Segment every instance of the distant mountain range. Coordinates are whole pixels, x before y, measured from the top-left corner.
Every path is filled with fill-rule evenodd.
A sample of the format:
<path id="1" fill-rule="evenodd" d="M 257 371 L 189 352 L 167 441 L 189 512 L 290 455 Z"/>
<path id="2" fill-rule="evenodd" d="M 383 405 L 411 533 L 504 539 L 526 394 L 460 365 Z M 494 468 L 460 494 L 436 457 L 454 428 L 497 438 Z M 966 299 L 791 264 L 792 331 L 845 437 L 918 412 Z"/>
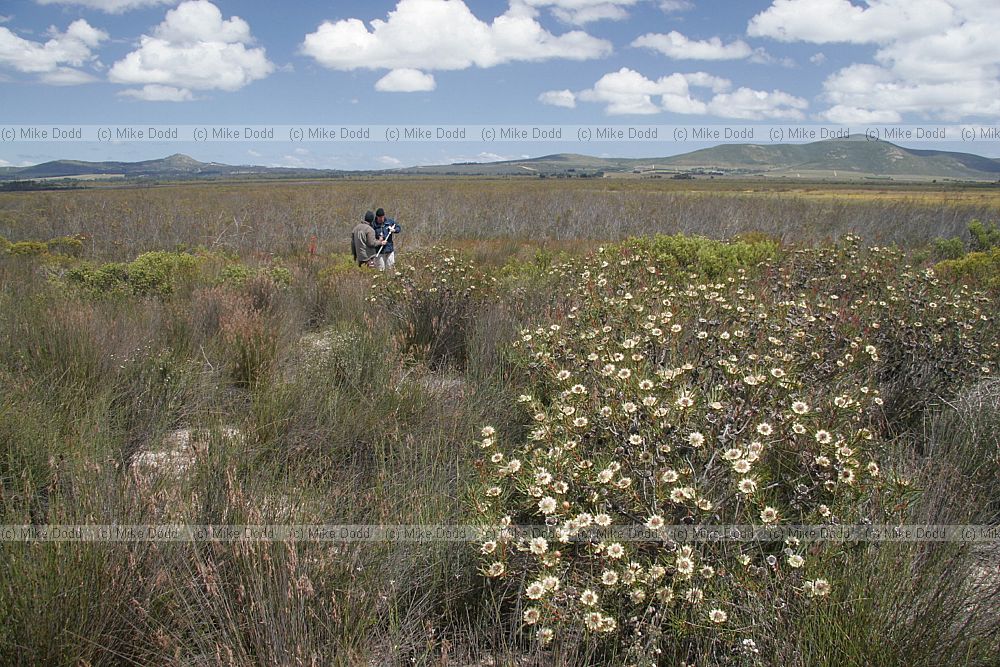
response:
<path id="1" fill-rule="evenodd" d="M 110 179 L 115 178 L 157 180 L 170 180 L 208 178 L 256 177 L 293 177 L 298 176 L 315 177 L 344 175 L 342 171 L 250 166 L 234 166 L 214 162 L 204 163 L 182 154 L 176 154 L 165 158 L 136 162 L 94 162 L 70 160 L 58 160 L 25 167 L 12 167 L 0 168 L 0 180 L 56 179 L 61 178 L 86 179 Z"/>
<path id="2" fill-rule="evenodd" d="M 629 175 L 681 178 L 708 176 L 792 178 L 830 180 L 907 180 L 1000 181 L 1000 160 L 967 153 L 904 148 L 888 142 L 871 142 L 854 137 L 803 144 L 727 144 L 674 156 L 658 158 L 604 158 L 573 154 L 559 154 L 521 160 L 408 167 L 376 171 L 350 171 L 227 165 L 213 162 L 206 163 L 178 154 L 162 159 L 139 162 L 91 162 L 60 160 L 27 167 L 0 167 L 0 180 L 69 179 L 187 180 L 196 179 L 269 178 L 326 178 L 359 175 L 451 175 L 566 177 L 622 176 Z"/>

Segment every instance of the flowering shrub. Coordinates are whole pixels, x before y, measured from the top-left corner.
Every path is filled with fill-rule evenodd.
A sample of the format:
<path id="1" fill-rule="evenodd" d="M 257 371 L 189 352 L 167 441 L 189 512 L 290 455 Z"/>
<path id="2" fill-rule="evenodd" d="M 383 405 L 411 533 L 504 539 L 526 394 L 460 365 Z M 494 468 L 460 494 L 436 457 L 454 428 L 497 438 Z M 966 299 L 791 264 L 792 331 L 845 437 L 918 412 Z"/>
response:
<path id="1" fill-rule="evenodd" d="M 547 525 L 547 535 L 526 537 L 505 529 L 480 544 L 485 576 L 523 581 L 520 619 L 544 646 L 560 635 L 605 637 L 636 658 L 654 659 L 663 639 L 714 632 L 731 651 L 750 653 L 763 595 L 776 586 L 813 604 L 832 591 L 824 565 L 842 544 L 805 545 L 793 538 L 780 542 L 673 542 L 661 533 L 670 525 L 785 525 L 844 523 L 887 518 L 879 512 L 908 482 L 880 460 L 886 434 L 895 429 L 883 395 L 887 387 L 898 393 L 898 375 L 911 373 L 908 392 L 945 392 L 995 368 L 997 344 L 991 337 L 989 310 L 979 294 L 944 289 L 930 273 L 906 272 L 897 253 L 882 248 L 863 253 L 852 238 L 839 247 L 795 252 L 777 265 L 734 262 L 720 267 L 711 279 L 653 259 L 629 244 L 604 249 L 578 266 L 565 268 L 565 317 L 546 326 L 523 331 L 517 345 L 536 382 L 520 399 L 531 422 L 524 437 L 507 441 L 490 426 L 481 432 L 482 478 L 475 501 L 484 526 Z M 642 525 L 653 537 L 637 541 L 602 536 L 593 529 Z M 923 397 L 911 396 L 913 410 Z"/>
<path id="2" fill-rule="evenodd" d="M 394 273 L 378 273 L 371 287 L 371 301 L 382 305 L 397 322 L 402 348 L 426 360 L 433 368 L 447 362 L 463 365 L 466 357 L 466 332 L 475 307 L 489 298 L 496 283 L 495 278 L 487 278 L 471 264 L 440 248 L 434 248 L 427 253 L 413 257 L 405 268 Z"/>

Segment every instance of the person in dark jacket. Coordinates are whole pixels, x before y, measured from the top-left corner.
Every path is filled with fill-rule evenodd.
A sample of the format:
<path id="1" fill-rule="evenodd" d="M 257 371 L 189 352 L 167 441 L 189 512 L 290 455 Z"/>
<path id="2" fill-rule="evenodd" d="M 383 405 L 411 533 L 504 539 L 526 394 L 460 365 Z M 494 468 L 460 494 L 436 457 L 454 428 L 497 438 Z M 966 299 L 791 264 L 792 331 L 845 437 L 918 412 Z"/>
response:
<path id="1" fill-rule="evenodd" d="M 385 212 L 383 208 L 378 208 L 375 212 L 375 217 L 373 227 L 377 238 L 381 240 L 385 240 L 385 244 L 382 248 L 376 259 L 376 267 L 380 270 L 393 269 L 395 262 L 393 238 L 401 232 L 401 227 L 395 220 L 386 218 Z"/>
<path id="2" fill-rule="evenodd" d="M 372 226 L 375 219 L 373 212 L 367 211 L 363 222 L 354 227 L 351 234 L 351 244 L 353 257 L 359 266 L 367 266 L 377 268 L 377 258 L 380 249 L 386 245 L 386 241 L 377 236 Z"/>

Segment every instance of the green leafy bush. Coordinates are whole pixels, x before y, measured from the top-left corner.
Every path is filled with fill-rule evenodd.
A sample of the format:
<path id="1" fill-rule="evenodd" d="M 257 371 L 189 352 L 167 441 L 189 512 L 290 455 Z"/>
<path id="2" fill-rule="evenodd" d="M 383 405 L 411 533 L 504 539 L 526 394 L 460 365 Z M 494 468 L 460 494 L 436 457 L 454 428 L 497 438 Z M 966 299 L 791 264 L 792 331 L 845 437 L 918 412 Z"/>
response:
<path id="1" fill-rule="evenodd" d="M 960 258 L 965 254 L 965 245 L 961 238 L 955 237 L 948 239 L 937 238 L 933 241 L 931 253 L 935 260 L 939 261 Z"/>
<path id="2" fill-rule="evenodd" d="M 645 256 L 662 270 L 671 269 L 702 274 L 710 279 L 728 275 L 740 268 L 748 268 L 776 257 L 779 249 L 778 242 L 759 235 L 748 236 L 746 240 L 727 242 L 696 236 L 674 235 L 658 235 L 651 237 L 632 239 L 608 248 L 608 255 L 613 256 L 618 253 L 625 255 L 633 254 Z"/>
<path id="3" fill-rule="evenodd" d="M 285 267 L 274 265 L 266 270 L 267 275 L 274 283 L 276 285 L 283 287 L 289 287 L 292 283 L 293 279 L 291 270 Z"/>
<path id="4" fill-rule="evenodd" d="M 1000 230 L 995 223 L 991 223 L 984 224 L 978 220 L 974 220 L 970 222 L 968 227 L 971 239 L 970 242 L 970 249 L 975 252 L 984 252 L 1000 245 Z"/>
<path id="5" fill-rule="evenodd" d="M 219 277 L 219 282 L 226 285 L 241 286 L 245 285 L 256 273 L 253 269 L 246 265 L 241 263 L 229 263 L 222 270 Z"/>
<path id="6" fill-rule="evenodd" d="M 945 279 L 962 282 L 991 289 L 1000 289 L 1000 247 L 994 247 L 987 251 L 972 252 L 960 258 L 943 261 L 935 265 L 935 271 Z"/>
<path id="7" fill-rule="evenodd" d="M 8 247 L 7 252 L 12 255 L 17 256 L 40 256 L 48 253 L 48 247 L 46 243 L 37 241 L 22 241 L 13 243 Z"/>
<path id="8" fill-rule="evenodd" d="M 66 236 L 48 240 L 46 244 L 49 253 L 65 255 L 76 257 L 81 254 L 83 247 L 82 239 L 75 237 Z"/>
<path id="9" fill-rule="evenodd" d="M 263 268 L 257 269 L 239 262 L 230 262 L 221 271 L 218 282 L 222 284 L 242 287 L 259 277 L 265 277 L 278 286 L 286 287 L 292 284 L 292 275 L 290 269 L 277 265 L 273 265 Z"/>
<path id="10" fill-rule="evenodd" d="M 137 295 L 157 294 L 162 295 L 171 294 L 180 283 L 194 278 L 198 275 L 199 257 L 187 253 L 157 251 L 142 254 L 130 263 L 108 263 L 100 265 L 85 263 L 67 272 L 66 277 L 70 284 L 75 284 L 95 293 L 129 293 Z"/>

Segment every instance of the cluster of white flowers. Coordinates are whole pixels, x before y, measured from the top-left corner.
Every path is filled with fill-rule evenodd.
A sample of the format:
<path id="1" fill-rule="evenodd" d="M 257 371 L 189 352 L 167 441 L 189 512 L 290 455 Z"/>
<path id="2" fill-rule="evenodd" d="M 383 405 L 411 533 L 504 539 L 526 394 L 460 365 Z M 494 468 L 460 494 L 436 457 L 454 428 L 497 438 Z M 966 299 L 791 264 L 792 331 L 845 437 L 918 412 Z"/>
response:
<path id="1" fill-rule="evenodd" d="M 481 545 L 487 575 L 526 578 L 524 624 L 544 626 L 535 635 L 545 644 L 567 624 L 597 634 L 641 631 L 642 618 L 708 619 L 708 626 L 749 626 L 737 601 L 765 588 L 751 582 L 769 572 L 808 598 L 823 598 L 833 590 L 818 562 L 794 539 L 779 549 L 753 544 L 720 545 L 711 541 L 677 545 L 660 536 L 673 526 L 727 524 L 774 526 L 842 521 L 855 518 L 872 494 L 893 492 L 895 481 L 880 471 L 878 429 L 885 416 L 878 384 L 882 309 L 866 304 L 838 280 L 809 282 L 798 268 L 776 267 L 766 288 L 745 270 L 711 282 L 683 273 L 668 279 L 649 257 L 611 256 L 608 249 L 565 273 L 564 298 L 570 313 L 559 325 L 524 331 L 515 347 L 534 373 L 535 389 L 517 399 L 531 425 L 525 440 L 506 443 L 489 427 L 482 429 L 483 493 L 476 501 L 487 526 L 506 516 L 521 524 L 544 524 L 552 530 L 548 538 L 492 540 Z M 607 537 L 595 529 L 638 527 L 652 534 L 645 543 Z M 896 300 L 888 273 L 881 284 L 866 276 L 872 294 Z M 654 270 L 637 273 L 629 267 L 638 261 Z M 805 253 L 803 264 L 822 255 Z"/>

